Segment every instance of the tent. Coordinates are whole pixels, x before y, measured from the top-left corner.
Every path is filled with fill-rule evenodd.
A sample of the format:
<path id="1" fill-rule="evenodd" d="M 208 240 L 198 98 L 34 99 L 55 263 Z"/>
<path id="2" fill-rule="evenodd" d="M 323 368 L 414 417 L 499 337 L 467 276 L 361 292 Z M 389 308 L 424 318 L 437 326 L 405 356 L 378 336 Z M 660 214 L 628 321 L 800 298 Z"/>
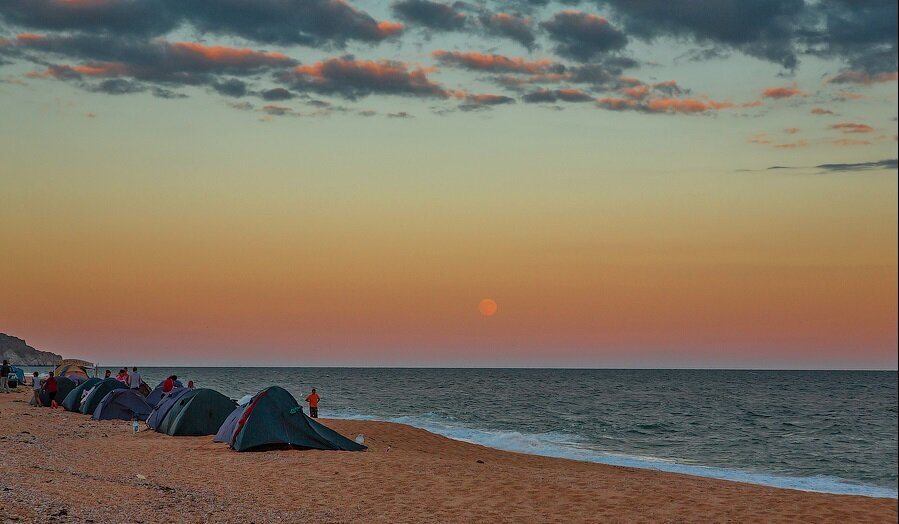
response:
<path id="1" fill-rule="evenodd" d="M 102 379 L 96 378 L 91 378 L 76 386 L 64 399 L 61 404 L 64 409 L 68 411 L 78 411 L 81 403 L 81 398 L 85 391 L 89 390 L 102 381 Z"/>
<path id="2" fill-rule="evenodd" d="M 219 430 L 214 440 L 218 442 L 227 442 L 231 448 L 237 451 L 257 450 L 272 447 L 286 447 L 306 449 L 358 451 L 367 449 L 364 445 L 360 445 L 306 416 L 294 397 L 284 389 L 277 386 L 271 386 L 259 392 L 247 405 L 236 408 Z"/>
<path id="3" fill-rule="evenodd" d="M 57 393 L 55 399 L 57 403 L 60 403 L 76 386 L 75 382 L 65 377 L 56 377 L 57 381 Z M 43 385 L 42 385 L 39 392 L 40 401 L 42 406 L 50 406 L 51 402 L 48 394 L 45 390 Z M 34 398 L 32 397 L 29 404 L 34 405 Z"/>
<path id="4" fill-rule="evenodd" d="M 91 419 L 98 420 L 146 420 L 153 408 L 148 405 L 143 395 L 136 390 L 128 389 L 115 389 L 108 392 L 98 404 L 92 415 Z"/>
<path id="5" fill-rule="evenodd" d="M 161 382 L 157 387 L 147 394 L 147 401 L 150 405 L 155 407 L 162 399 L 166 394 L 163 390 L 163 383 Z M 175 381 L 175 389 L 184 387 L 180 381 L 179 381 Z"/>
<path id="6" fill-rule="evenodd" d="M 88 369 L 94 366 L 92 363 L 86 361 L 75 359 L 65 359 L 60 361 L 54 371 L 54 375 L 58 377 L 65 377 L 79 383 L 88 379 L 89 377 Z"/>
<path id="7" fill-rule="evenodd" d="M 155 430 L 174 436 L 187 436 L 214 435 L 218 429 L 236 406 L 235 402 L 221 393 L 211 389 L 195 389 L 181 395 Z"/>
<path id="8" fill-rule="evenodd" d="M 153 411 L 147 419 L 147 425 L 152 429 L 156 430 L 166 417 L 170 409 L 172 409 L 180 397 L 194 390 L 186 388 L 176 388 L 164 395 L 154 408 Z"/>
<path id="9" fill-rule="evenodd" d="M 121 382 L 113 378 L 109 378 L 97 383 L 90 395 L 83 401 L 79 407 L 79 411 L 83 414 L 93 414 L 97 406 L 110 391 L 117 389 L 127 389 L 127 386 Z"/>
<path id="10" fill-rule="evenodd" d="M 23 370 L 19 367 L 12 365 L 11 368 L 11 373 L 16 375 L 19 385 L 24 385 L 25 379 L 25 375 Z"/>

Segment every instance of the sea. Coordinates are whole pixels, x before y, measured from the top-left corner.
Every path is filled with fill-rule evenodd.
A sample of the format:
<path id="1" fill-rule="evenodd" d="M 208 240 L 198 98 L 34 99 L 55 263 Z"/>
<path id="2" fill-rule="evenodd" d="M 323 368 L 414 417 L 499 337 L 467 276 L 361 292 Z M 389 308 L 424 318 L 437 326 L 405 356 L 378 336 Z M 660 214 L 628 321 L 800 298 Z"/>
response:
<path id="1" fill-rule="evenodd" d="M 268 367 L 147 367 L 139 370 L 152 387 L 172 373 L 198 387 L 214 388 L 235 399 L 275 384 L 285 388 L 301 401 L 314 386 L 321 396 L 320 417 L 383 420 L 411 425 L 452 438 L 504 450 L 608 464 L 644 468 L 803 490 L 897 499 L 897 371 L 630 370 L 596 369 L 479 369 Z"/>

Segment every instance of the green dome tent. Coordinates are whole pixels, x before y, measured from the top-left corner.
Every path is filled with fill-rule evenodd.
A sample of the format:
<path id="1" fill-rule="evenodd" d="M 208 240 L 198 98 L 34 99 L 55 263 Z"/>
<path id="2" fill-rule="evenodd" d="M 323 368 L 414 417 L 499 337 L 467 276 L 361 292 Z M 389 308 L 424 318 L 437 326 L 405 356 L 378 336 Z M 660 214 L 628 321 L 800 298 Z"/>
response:
<path id="1" fill-rule="evenodd" d="M 91 393 L 79 407 L 79 412 L 88 415 L 92 415 L 100 401 L 111 391 L 115 389 L 119 389 L 128 388 L 125 384 L 113 378 L 109 378 L 97 383 L 94 389 Z"/>
<path id="2" fill-rule="evenodd" d="M 259 392 L 247 405 L 236 408 L 219 430 L 214 440 L 220 442 L 227 442 L 231 448 L 237 451 L 257 450 L 272 447 L 287 447 L 305 449 L 361 451 L 367 448 L 339 434 L 305 415 L 301 407 L 290 393 L 277 386 L 272 386 Z"/>
<path id="3" fill-rule="evenodd" d="M 62 401 L 76 386 L 75 382 L 65 377 L 56 377 L 57 385 L 57 393 L 55 398 L 58 403 Z M 50 406 L 51 402 L 48 393 L 44 390 L 45 386 L 42 385 L 39 392 L 40 401 L 42 406 Z M 33 395 L 30 401 L 31 405 L 34 405 L 34 398 Z"/>
<path id="4" fill-rule="evenodd" d="M 221 393 L 211 389 L 198 389 L 189 391 L 177 400 L 156 430 L 172 436 L 190 436 L 211 435 L 215 434 L 224 421 L 236 406 L 235 402 Z"/>
<path id="5" fill-rule="evenodd" d="M 78 411 L 81 404 L 81 398 L 84 392 L 94 387 L 94 386 L 102 381 L 102 379 L 96 378 L 91 378 L 72 389 L 64 399 L 61 404 L 64 409 L 68 411 Z"/>

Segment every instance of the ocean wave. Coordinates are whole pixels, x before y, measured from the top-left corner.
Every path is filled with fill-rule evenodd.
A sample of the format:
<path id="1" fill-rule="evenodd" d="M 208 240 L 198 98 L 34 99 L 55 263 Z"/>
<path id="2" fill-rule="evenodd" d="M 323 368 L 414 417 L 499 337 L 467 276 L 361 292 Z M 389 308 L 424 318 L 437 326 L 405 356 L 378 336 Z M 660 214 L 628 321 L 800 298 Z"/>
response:
<path id="1" fill-rule="evenodd" d="M 564 432 L 524 433 L 516 431 L 479 429 L 451 423 L 435 414 L 429 413 L 413 416 L 382 417 L 350 412 L 334 412 L 324 415 L 333 418 L 355 420 L 373 420 L 399 423 L 419 428 L 456 440 L 482 445 L 501 450 L 620 466 L 656 470 L 775 487 L 836 494 L 857 495 L 880 498 L 899 498 L 899 492 L 895 489 L 856 483 L 845 479 L 829 476 L 796 477 L 717 467 L 687 464 L 664 458 L 606 452 L 587 447 L 582 437 Z"/>

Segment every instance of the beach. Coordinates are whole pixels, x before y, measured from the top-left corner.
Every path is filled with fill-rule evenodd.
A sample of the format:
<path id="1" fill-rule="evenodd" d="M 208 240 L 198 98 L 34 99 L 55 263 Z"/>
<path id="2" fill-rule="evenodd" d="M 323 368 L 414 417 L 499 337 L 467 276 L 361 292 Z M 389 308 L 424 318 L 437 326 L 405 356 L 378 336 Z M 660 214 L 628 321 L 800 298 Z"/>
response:
<path id="1" fill-rule="evenodd" d="M 0 396 L 0 500 L 3 522 L 257 522 L 831 522 L 896 522 L 897 500 L 798 491 L 640 469 L 604 465 L 501 451 L 440 436 L 402 424 L 359 420 L 325 420 L 321 422 L 351 438 L 362 432 L 369 450 L 360 453 L 288 450 L 236 453 L 206 437 L 171 437 L 144 429 L 135 435 L 126 421 L 93 421 L 84 415 L 28 405 L 29 391 Z"/>

